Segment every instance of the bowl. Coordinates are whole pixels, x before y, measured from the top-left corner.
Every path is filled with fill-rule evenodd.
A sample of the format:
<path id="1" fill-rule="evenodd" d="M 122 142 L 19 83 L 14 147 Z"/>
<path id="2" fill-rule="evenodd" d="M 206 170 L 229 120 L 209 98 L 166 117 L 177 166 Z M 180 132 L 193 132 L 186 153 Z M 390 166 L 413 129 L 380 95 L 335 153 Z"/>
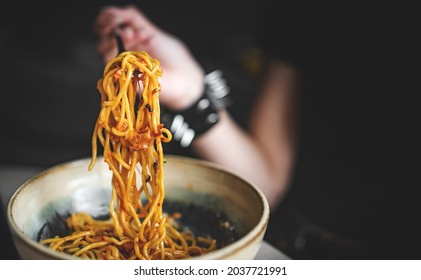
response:
<path id="1" fill-rule="evenodd" d="M 196 259 L 216 260 L 221 259 L 253 259 L 256 255 L 264 236 L 269 218 L 269 207 L 265 196 L 254 184 L 218 165 L 202 160 L 174 155 L 165 155 L 164 180 L 166 192 L 164 203 L 164 212 L 182 211 L 183 223 L 196 231 L 210 234 L 218 243 L 218 249 L 200 256 L 192 257 Z M 77 259 L 71 255 L 55 251 L 39 243 L 41 236 L 62 231 L 65 224 L 64 219 L 68 214 L 77 211 L 84 211 L 95 217 L 105 217 L 108 213 L 108 207 L 111 194 L 111 173 L 102 157 L 98 157 L 94 169 L 88 172 L 89 158 L 83 158 L 56 165 L 36 175 L 18 187 L 9 200 L 7 207 L 7 218 L 18 254 L 23 259 Z"/>

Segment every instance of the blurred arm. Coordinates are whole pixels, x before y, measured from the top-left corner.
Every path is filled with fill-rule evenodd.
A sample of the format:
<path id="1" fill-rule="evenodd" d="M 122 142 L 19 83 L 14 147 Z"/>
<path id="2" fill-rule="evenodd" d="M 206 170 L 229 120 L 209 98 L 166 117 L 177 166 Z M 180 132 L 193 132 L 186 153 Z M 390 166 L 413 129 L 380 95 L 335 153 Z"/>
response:
<path id="1" fill-rule="evenodd" d="M 293 87 L 294 76 L 292 70 L 278 63 L 273 63 L 252 114 L 250 127 L 250 131 L 244 131 L 237 125 L 226 111 L 222 111 L 219 123 L 205 134 L 194 141 L 193 146 L 198 155 L 208 160 L 218 163 L 227 167 L 232 171 L 255 183 L 264 193 L 267 197 L 270 205 L 274 206 L 286 192 L 294 160 L 295 140 L 294 96 Z"/>

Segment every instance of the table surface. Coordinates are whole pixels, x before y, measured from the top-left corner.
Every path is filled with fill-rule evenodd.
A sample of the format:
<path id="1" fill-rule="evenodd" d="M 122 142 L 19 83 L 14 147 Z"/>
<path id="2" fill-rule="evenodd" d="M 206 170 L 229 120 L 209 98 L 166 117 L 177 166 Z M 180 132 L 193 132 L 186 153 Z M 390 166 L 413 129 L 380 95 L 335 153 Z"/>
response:
<path id="1" fill-rule="evenodd" d="M 33 176 L 44 169 L 40 167 L 25 166 L 7 165 L 0 165 L 0 191 L 1 205 L 3 208 L 1 213 L 6 213 L 5 209 L 7 205 L 9 199 L 13 193 L 20 185 Z M 275 247 L 263 240 L 261 247 L 258 252 L 255 258 L 259 260 L 278 259 L 282 260 L 289 259 L 289 257 Z"/>

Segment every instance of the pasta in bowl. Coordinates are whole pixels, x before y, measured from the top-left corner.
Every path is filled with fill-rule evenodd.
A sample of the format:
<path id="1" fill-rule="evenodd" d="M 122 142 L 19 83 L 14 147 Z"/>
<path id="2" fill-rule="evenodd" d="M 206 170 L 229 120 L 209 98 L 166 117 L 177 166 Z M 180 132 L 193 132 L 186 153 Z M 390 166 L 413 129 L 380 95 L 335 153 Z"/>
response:
<path id="1" fill-rule="evenodd" d="M 161 123 L 159 102 L 160 86 L 158 79 L 162 74 L 159 61 L 140 51 L 125 51 L 108 62 L 97 85 L 101 98 L 100 108 L 92 137 L 92 157 L 62 164 L 51 168 L 22 185 L 11 198 L 8 208 L 8 218 L 15 235 L 16 245 L 22 258 L 65 258 L 149 260 L 200 258 L 231 258 L 253 257 L 266 229 L 269 210 L 264 196 L 250 183 L 220 167 L 203 161 L 164 155 L 162 143 L 172 140 L 171 132 Z M 103 147 L 103 156 L 97 156 L 98 144 Z"/>
<path id="2" fill-rule="evenodd" d="M 163 214 L 180 233 L 203 238 L 196 238 L 203 248 L 210 248 L 209 240 L 215 240 L 215 248 L 203 253 L 181 258 L 204 259 L 254 259 L 264 235 L 269 217 L 269 206 L 262 192 L 253 184 L 217 165 L 205 161 L 173 155 L 167 155 L 164 162 L 165 172 L 164 180 L 166 188 L 165 199 L 163 205 Z M 71 236 L 66 220 L 74 213 L 82 212 L 105 224 L 110 219 L 109 202 L 112 195 L 111 176 L 108 165 L 100 159 L 90 172 L 87 168 L 91 159 L 80 159 L 52 167 L 30 179 L 18 188 L 10 199 L 7 209 L 7 216 L 17 250 L 22 259 L 75 259 L 84 258 L 84 254 L 69 253 L 64 249 L 54 250 L 47 244 L 42 244 L 41 241 L 58 235 L 62 237 Z M 104 234 L 100 244 L 105 253 L 109 247 L 110 255 L 115 250 L 135 250 L 128 245 L 116 246 L 111 237 Z M 189 246 L 194 246 L 192 239 L 185 239 Z M 86 248 L 86 244 L 79 244 L 79 249 Z"/>

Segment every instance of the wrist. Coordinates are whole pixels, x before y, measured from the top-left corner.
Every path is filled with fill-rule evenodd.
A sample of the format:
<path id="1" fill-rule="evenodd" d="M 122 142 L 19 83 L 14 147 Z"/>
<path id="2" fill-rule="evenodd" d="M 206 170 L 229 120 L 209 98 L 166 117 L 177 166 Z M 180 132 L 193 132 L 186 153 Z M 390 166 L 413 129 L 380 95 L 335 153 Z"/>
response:
<path id="1" fill-rule="evenodd" d="M 174 77 L 172 81 L 168 81 L 168 84 L 171 84 L 171 94 L 164 92 L 161 96 L 162 103 L 166 106 L 173 111 L 181 111 L 186 109 L 190 107 L 201 98 L 205 89 L 205 85 L 204 81 L 205 73 L 200 67 L 196 67 L 194 71 L 190 69 L 185 70 L 184 75 L 186 75 L 190 78 L 186 82 L 184 78 L 176 78 Z M 165 80 L 165 76 L 161 79 Z"/>
<path id="2" fill-rule="evenodd" d="M 165 105 L 171 110 L 175 112 L 178 111 L 182 111 L 192 106 L 202 97 L 203 93 L 205 90 L 205 86 L 202 79 L 200 85 L 184 90 L 182 96 L 177 96 L 177 99 L 165 102 Z"/>
<path id="3" fill-rule="evenodd" d="M 169 128 L 175 141 L 179 142 L 182 147 L 188 147 L 195 138 L 205 133 L 215 125 L 219 120 L 219 111 L 224 108 L 230 105 L 232 101 L 229 94 L 230 90 L 220 70 L 216 70 L 204 76 L 202 90 L 198 97 L 186 107 L 180 110 L 175 110 L 172 108 L 167 111 L 163 108 L 162 120 L 165 126 Z"/>

